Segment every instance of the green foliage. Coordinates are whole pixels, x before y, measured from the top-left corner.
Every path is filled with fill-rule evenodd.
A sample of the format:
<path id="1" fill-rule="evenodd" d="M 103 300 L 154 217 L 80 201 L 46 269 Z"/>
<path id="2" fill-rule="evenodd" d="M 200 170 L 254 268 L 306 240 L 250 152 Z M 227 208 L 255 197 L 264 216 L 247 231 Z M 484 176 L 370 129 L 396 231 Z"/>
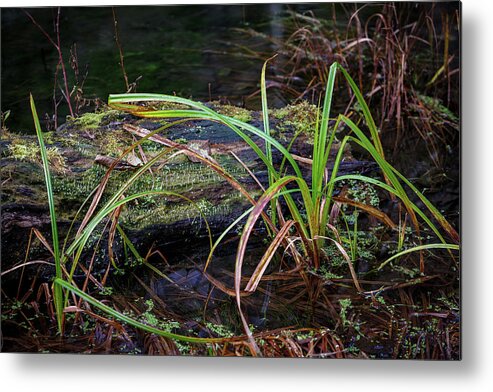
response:
<path id="1" fill-rule="evenodd" d="M 347 326 L 351 324 L 351 323 L 349 319 L 349 312 L 352 308 L 352 303 L 351 299 L 347 298 L 343 299 L 339 299 L 340 309 L 339 313 L 344 326 Z"/>
<path id="2" fill-rule="evenodd" d="M 254 292 L 274 253 L 289 232 L 289 228 L 295 223 L 302 246 L 302 251 L 311 268 L 320 269 L 320 249 L 326 237 L 332 197 L 336 183 L 351 180 L 361 182 L 368 186 L 354 187 L 352 196 L 371 205 L 378 205 L 379 200 L 373 187 L 378 186 L 400 199 L 408 213 L 415 228 L 419 228 L 418 215 L 430 227 L 443 244 L 430 244 L 425 248 L 459 249 L 456 245 L 447 244 L 439 230 L 419 207 L 412 203 L 404 187 L 409 187 L 424 204 L 435 218 L 455 241 L 459 238 L 457 234 L 436 208 L 408 180 L 386 161 L 377 128 L 362 94 L 354 81 L 343 67 L 336 63 L 330 67 L 323 106 L 313 120 L 305 115 L 309 110 L 300 111 L 297 123 L 313 130 L 312 179 L 310 186 L 305 180 L 292 154 L 270 135 L 265 77 L 266 67 L 264 62 L 261 80 L 263 130 L 234 118 L 215 112 L 203 104 L 174 96 L 155 94 L 133 94 L 111 95 L 108 102 L 111 106 L 128 111 L 137 116 L 155 118 L 207 119 L 219 122 L 227 126 L 245 141 L 265 164 L 268 172 L 269 186 L 256 202 L 247 194 L 254 206 L 244 226 L 237 252 L 235 267 L 235 291 L 238 310 L 253 353 L 260 353 L 241 309 L 241 290 L 242 268 L 247 242 L 258 219 L 262 216 L 269 230 L 275 237 L 253 274 L 245 290 Z M 339 69 L 352 90 L 369 131 L 369 138 L 356 123 L 344 115 L 338 115 L 334 125 L 329 128 L 329 118 L 336 73 Z M 346 146 L 350 142 L 354 142 L 366 151 L 378 165 L 383 174 L 385 182 L 359 175 L 337 176 Z M 326 179 L 325 172 L 336 132 L 341 124 L 345 124 L 350 132 L 340 143 L 330 178 Z M 131 102 L 159 101 L 189 105 L 189 110 L 173 110 L 149 112 Z M 353 261 L 358 257 L 358 232 L 355 220 L 352 231 L 347 227 L 348 236 L 347 243 Z M 356 288 L 360 289 L 351 259 L 338 241 L 331 239 L 347 260 Z M 289 219 L 282 219 L 278 214 L 277 204 L 280 198 L 285 200 L 290 213 Z M 272 148 L 278 149 L 283 157 L 282 169 L 275 169 L 272 158 Z M 248 135 L 253 134 L 262 139 L 265 145 L 265 154 Z M 293 175 L 284 176 L 284 162 L 292 166 Z M 292 192 L 299 193 L 302 201 L 301 206 L 292 199 Z M 281 220 L 287 222 L 280 228 L 275 227 Z M 408 250 L 390 258 L 392 259 L 413 250 Z M 267 216 L 264 211 L 269 207 L 271 213 Z"/>
<path id="3" fill-rule="evenodd" d="M 361 290 L 352 263 L 359 256 L 360 238 L 356 218 L 353 223 L 346 221 L 346 239 L 343 235 L 341 240 L 327 237 L 330 208 L 333 204 L 333 194 L 336 184 L 341 181 L 359 181 L 369 186 L 354 187 L 352 197 L 374 205 L 378 205 L 373 186 L 377 186 L 396 196 L 402 202 L 416 227 L 419 225 L 416 215 L 422 218 L 441 240 L 443 244 L 429 244 L 402 251 L 381 264 L 380 268 L 401 255 L 420 250 L 437 248 L 448 249 L 459 249 L 456 245 L 447 244 L 440 232 L 422 210 L 412 203 L 405 189 L 404 184 L 414 192 L 441 225 L 453 238 L 455 232 L 438 211 L 412 184 L 385 160 L 377 129 L 361 93 L 353 80 L 341 66 L 335 62 L 330 68 L 324 102 L 314 121 L 309 125 L 313 130 L 312 178 L 310 183 L 306 181 L 293 155 L 277 140 L 270 135 L 265 78 L 266 63 L 263 68 L 261 83 L 263 122 L 264 128 L 260 129 L 244 121 L 219 113 L 200 103 L 178 97 L 155 94 L 127 94 L 110 96 L 109 102 L 114 108 L 126 110 L 138 116 L 156 118 L 180 118 L 185 119 L 166 124 L 165 129 L 181 121 L 200 118 L 215 121 L 224 124 L 241 137 L 265 164 L 268 172 L 269 186 L 258 199 L 244 189 L 235 177 L 214 160 L 194 155 L 230 183 L 253 204 L 253 208 L 241 217 L 248 216 L 239 242 L 235 265 L 234 286 L 239 314 L 253 354 L 260 353 L 241 308 L 241 291 L 254 292 L 278 248 L 295 227 L 300 243 L 301 256 L 295 252 L 291 253 L 306 268 L 313 268 L 316 272 L 321 266 L 321 250 L 326 240 L 330 240 L 344 257 L 357 289 Z M 113 309 L 84 292 L 72 284 L 72 278 L 83 251 L 88 245 L 98 226 L 120 208 L 137 200 L 157 211 L 152 201 L 154 197 L 171 197 L 191 201 L 177 193 L 170 191 L 164 186 L 157 188 L 139 185 L 148 169 L 171 152 L 171 148 L 160 151 L 145 164 L 138 168 L 103 198 L 105 189 L 109 184 L 111 171 L 107 172 L 100 185 L 87 216 L 75 237 L 60 254 L 57 239 L 55 260 L 58 267 L 55 288 L 60 291 L 56 296 L 57 314 L 62 314 L 63 304 L 67 303 L 70 291 L 96 308 L 132 326 L 175 340 L 192 343 L 213 343 L 224 340 L 213 338 L 208 339 L 176 334 L 174 325 L 157 319 L 152 311 L 154 306 L 153 302 L 147 302 L 147 309 L 138 321 Z M 335 124 L 329 126 L 329 118 L 337 69 L 341 71 L 352 90 L 359 104 L 370 133 L 370 138 L 350 119 L 342 114 L 337 117 Z M 338 171 L 346 145 L 350 142 L 356 143 L 370 154 L 382 171 L 385 182 L 358 175 L 339 176 Z M 274 239 L 259 262 L 246 287 L 242 290 L 242 267 L 247 244 L 256 223 L 261 216 Z M 340 143 L 333 170 L 328 179 L 325 174 L 336 132 L 343 122 L 351 132 Z M 53 201 L 53 191 L 47 169 L 46 150 L 38 131 L 49 193 L 51 218 L 54 230 L 53 239 L 57 238 Z M 162 102 L 185 106 L 190 109 L 151 110 L 128 102 Z M 278 149 L 283 157 L 283 164 L 291 165 L 291 175 L 284 175 L 284 169 L 275 167 L 272 157 L 272 149 Z M 344 325 L 349 325 L 348 312 L 352 305 L 349 299 L 341 301 L 341 315 Z M 207 216 L 207 211 L 215 207 L 204 200 L 193 204 L 203 218 Z M 151 137 L 152 133 L 127 148 L 122 155 L 132 151 Z M 282 198 L 285 202 L 290 213 L 286 219 L 277 205 Z M 62 277 L 61 266 L 69 256 L 72 262 L 70 270 Z M 251 133 L 264 141 L 265 152 L 250 138 Z M 59 301 L 61 289 L 67 290 L 64 303 Z M 292 193 L 299 193 L 302 203 L 294 201 Z M 97 120 L 85 121 L 85 127 L 92 127 Z M 217 334 L 225 334 L 229 332 L 215 326 Z M 177 144 L 173 147 L 180 150 L 188 148 Z M 344 246 L 350 249 L 351 257 L 344 251 Z M 216 246 L 210 238 L 212 251 Z M 270 215 L 264 212 L 270 206 Z M 278 222 L 283 222 L 282 227 L 278 227 Z M 325 270 L 327 275 L 333 271 Z"/>

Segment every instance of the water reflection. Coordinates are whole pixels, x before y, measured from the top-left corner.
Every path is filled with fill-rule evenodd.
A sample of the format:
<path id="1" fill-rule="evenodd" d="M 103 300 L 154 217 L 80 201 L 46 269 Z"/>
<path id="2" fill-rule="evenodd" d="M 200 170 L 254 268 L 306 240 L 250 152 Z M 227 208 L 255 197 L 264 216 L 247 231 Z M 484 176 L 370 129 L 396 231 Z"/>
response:
<path id="1" fill-rule="evenodd" d="M 251 5 L 163 6 L 116 7 L 116 13 L 120 40 L 124 56 L 125 69 L 130 83 L 137 81 L 138 91 L 169 93 L 200 99 L 228 97 L 238 104 L 242 103 L 243 98 L 256 90 L 262 62 L 234 53 L 229 49 L 245 45 L 244 36 L 235 32 L 234 28 L 250 27 L 275 37 L 283 37 L 281 18 L 288 10 L 303 11 L 309 8 L 313 10 L 314 5 L 255 4 Z M 31 91 L 37 100 L 38 110 L 42 113 L 53 114 L 53 95 L 54 75 L 58 59 L 56 50 L 30 20 L 21 9 L 2 9 L 2 110 L 11 110 L 8 127 L 25 132 L 32 128 L 27 97 Z M 86 77 L 82 87 L 84 97 L 105 99 L 109 93 L 124 92 L 126 87 L 119 62 L 120 58 L 115 36 L 112 9 L 108 7 L 61 7 L 60 36 L 70 87 L 75 84 L 74 72 L 69 66 L 70 50 L 75 51 L 80 80 Z M 27 9 L 35 19 L 54 39 L 53 22 L 56 12 L 53 8 Z M 273 50 L 266 42 L 255 42 L 255 49 L 272 54 Z M 59 108 L 60 122 L 69 112 L 63 103 Z M 62 95 L 58 88 L 56 94 L 59 99 Z M 324 4 L 315 7 L 324 8 Z"/>

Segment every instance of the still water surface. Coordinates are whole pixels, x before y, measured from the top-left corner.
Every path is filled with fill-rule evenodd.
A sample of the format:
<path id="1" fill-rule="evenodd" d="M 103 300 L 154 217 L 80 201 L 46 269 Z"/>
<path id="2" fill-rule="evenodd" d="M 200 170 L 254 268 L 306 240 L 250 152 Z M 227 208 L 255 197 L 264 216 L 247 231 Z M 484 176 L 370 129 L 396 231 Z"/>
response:
<path id="1" fill-rule="evenodd" d="M 137 91 L 173 94 L 200 99 L 227 97 L 237 104 L 242 104 L 244 98 L 257 90 L 262 61 L 245 56 L 240 48 L 247 45 L 266 54 L 266 58 L 276 51 L 265 42 L 244 42 L 245 36 L 234 29 L 252 28 L 271 36 L 282 37 L 284 18 L 289 10 L 299 12 L 314 11 L 318 17 L 331 17 L 332 4 L 309 4 L 297 5 L 270 4 L 264 5 L 132 6 L 115 8 L 121 45 L 124 55 L 125 68 L 130 83 L 138 80 Z M 20 8 L 1 9 L 2 37 L 1 75 L 2 85 L 2 111 L 12 111 L 6 126 L 17 131 L 30 132 L 32 125 L 28 101 L 29 92 L 33 92 L 40 115 L 53 115 L 53 95 L 54 75 L 58 59 L 57 51 Z M 69 65 L 70 51 L 76 51 L 80 80 L 85 79 L 82 89 L 84 98 L 100 98 L 105 101 L 108 94 L 125 92 L 125 84 L 122 74 L 118 47 L 115 40 L 114 20 L 111 7 L 61 7 L 60 35 L 70 87 L 74 85 L 74 73 Z M 53 23 L 57 10 L 52 8 L 27 9 L 44 29 L 55 39 Z M 67 105 L 63 103 L 59 106 L 59 124 L 68 113 Z M 57 96 L 61 98 L 61 91 L 57 89 Z"/>

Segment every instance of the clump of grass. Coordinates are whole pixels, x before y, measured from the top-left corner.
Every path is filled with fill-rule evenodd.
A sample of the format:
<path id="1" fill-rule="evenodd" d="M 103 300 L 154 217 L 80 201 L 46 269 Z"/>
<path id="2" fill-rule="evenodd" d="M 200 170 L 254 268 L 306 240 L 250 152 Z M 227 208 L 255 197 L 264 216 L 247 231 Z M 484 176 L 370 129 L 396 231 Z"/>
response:
<path id="1" fill-rule="evenodd" d="M 208 344 L 221 343 L 231 340 L 231 338 L 204 338 L 193 336 L 186 336 L 173 332 L 168 328 L 161 328 L 148 323 L 155 320 L 150 316 L 144 321 L 133 318 L 110 307 L 86 292 L 90 271 L 88 269 L 85 284 L 80 288 L 74 281 L 74 274 L 84 251 L 95 232 L 102 222 L 108 221 L 112 222 L 109 232 L 109 242 L 111 243 L 117 230 L 121 234 L 126 245 L 134 255 L 144 262 L 117 224 L 118 217 L 123 206 L 130 202 L 149 196 L 170 196 L 184 199 L 194 204 L 191 200 L 173 192 L 150 190 L 140 190 L 127 196 L 127 191 L 138 178 L 160 159 L 169 153 L 170 149 L 165 149 L 135 171 L 130 178 L 115 191 L 102 206 L 99 206 L 102 196 L 111 174 L 118 160 L 109 168 L 98 187 L 89 196 L 81 207 L 81 210 L 92 195 L 93 199 L 74 237 L 70 231 L 61 245 L 58 233 L 57 214 L 55 208 L 54 195 L 47 152 L 33 97 L 31 95 L 30 103 L 42 160 L 47 191 L 52 233 L 52 244 L 50 245 L 40 234 L 36 234 L 53 255 L 55 267 L 55 277 L 52 288 L 56 319 L 59 333 L 63 335 L 65 323 L 65 316 L 64 312 L 67 308 L 71 292 L 83 300 L 112 317 L 139 329 L 167 338 L 183 342 Z M 152 133 L 130 146 L 121 154 L 120 159 L 153 135 Z M 205 221 L 212 246 L 211 235 L 207 220 Z M 166 128 L 166 126 L 154 132 L 155 133 Z M 112 247 L 107 250 L 112 253 Z M 173 126 L 176 122 L 167 125 Z M 148 313 L 153 309 L 148 309 Z"/>
<path id="2" fill-rule="evenodd" d="M 262 70 L 261 89 L 263 129 L 216 112 L 201 103 L 174 96 L 155 94 L 132 94 L 110 95 L 109 104 L 138 116 L 156 118 L 181 118 L 185 121 L 198 118 L 219 122 L 227 126 L 245 141 L 265 164 L 268 172 L 268 187 L 256 201 L 223 171 L 219 171 L 252 202 L 253 208 L 249 213 L 239 241 L 236 258 L 234 294 L 223 288 L 227 293 L 236 297 L 239 314 L 253 355 L 261 355 L 243 312 L 241 296 L 255 292 L 278 248 L 282 246 L 290 253 L 306 285 L 309 298 L 312 303 L 317 300 L 321 290 L 319 280 L 314 281 L 306 275 L 306 269 L 318 270 L 325 261 L 320 250 L 326 240 L 334 243 L 346 261 L 355 286 L 359 293 L 363 291 L 354 269 L 353 262 L 357 256 L 358 225 L 354 225 L 354 232 L 348 239 L 349 244 L 344 243 L 330 221 L 330 212 L 336 201 L 356 207 L 395 228 L 395 224 L 383 213 L 376 208 L 354 200 L 335 198 L 334 192 L 339 182 L 352 180 L 373 185 L 385 190 L 393 197 L 397 197 L 404 207 L 415 230 L 419 232 L 420 228 L 418 217 L 433 231 L 440 242 L 415 247 L 393 256 L 378 267 L 382 268 L 392 260 L 408 253 L 430 249 L 458 249 L 457 245 L 447 243 L 443 235 L 426 213 L 411 201 L 405 186 L 410 188 L 454 242 L 458 242 L 458 235 L 441 214 L 412 183 L 387 162 L 376 125 L 361 92 L 347 71 L 337 63 L 332 64 L 328 72 L 325 98 L 313 125 L 313 143 L 311 184 L 304 178 L 293 155 L 270 135 L 265 77 L 267 61 Z M 334 125 L 329 127 L 329 119 L 337 70 L 342 73 L 359 105 L 369 132 L 369 136 L 353 121 L 346 115 L 338 114 Z M 358 174 L 339 176 L 338 172 L 346 145 L 350 142 L 355 143 L 369 154 L 382 171 L 383 181 Z M 244 288 L 242 268 L 247 244 L 259 217 L 262 217 L 272 237 L 272 241 Z M 150 111 L 135 103 L 158 100 L 189 105 L 189 110 Z M 327 174 L 327 165 L 337 129 L 344 124 L 350 132 L 341 141 L 331 174 Z M 273 163 L 272 148 L 278 149 L 283 156 L 283 163 L 279 169 Z M 252 133 L 264 141 L 264 151 L 248 135 Z M 293 175 L 284 175 L 284 163 L 291 165 Z M 280 200 L 284 202 L 290 212 L 286 215 L 282 212 Z M 213 162 L 201 160 L 215 170 L 220 170 Z M 296 192 L 302 201 L 295 202 L 293 196 Z M 269 215 L 264 212 L 270 206 Z M 296 242 L 299 246 L 291 246 Z"/>

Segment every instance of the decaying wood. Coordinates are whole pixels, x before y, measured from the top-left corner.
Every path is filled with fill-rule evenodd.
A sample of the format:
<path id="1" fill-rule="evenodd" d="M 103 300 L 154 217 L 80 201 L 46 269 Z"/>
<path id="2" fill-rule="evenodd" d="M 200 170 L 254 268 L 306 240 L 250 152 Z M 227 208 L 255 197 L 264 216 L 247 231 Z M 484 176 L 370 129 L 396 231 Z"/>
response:
<path id="1" fill-rule="evenodd" d="M 258 195 L 268 182 L 267 172 L 264 164 L 244 141 L 229 130 L 215 123 L 205 124 L 201 121 L 202 127 L 196 129 L 193 123 L 170 129 L 165 135 L 152 135 L 149 140 L 178 151 L 188 157 L 188 162 L 173 163 L 163 167 L 160 161 L 149 175 L 150 187 L 159 185 L 154 182 L 154 177 L 164 170 L 171 174 L 180 168 L 184 171 L 196 168 L 204 175 L 211 176 L 209 180 L 188 183 L 179 193 L 196 202 L 205 203 L 209 208 L 207 219 L 213 235 L 220 233 L 250 205 L 247 199 L 236 199 L 238 191 L 226 181 L 201 162 L 205 160 L 219 166 L 219 161 L 228 161 L 229 169 L 236 168 L 236 179 L 246 188 Z M 135 142 L 134 136 L 142 138 L 161 125 L 127 117 L 123 120 L 108 123 L 90 132 L 73 122 L 69 122 L 60 128 L 46 143 L 48 148 L 56 147 L 64 161 L 66 169 L 63 173 L 51 172 L 56 191 L 55 197 L 60 233 L 63 237 L 84 200 L 97 185 L 80 193 L 80 197 L 70 196 L 61 184 L 77 189 L 88 179 L 86 173 L 98 167 L 109 168 L 117 161 L 118 151 L 111 156 L 107 153 L 109 138 L 118 136 L 117 143 L 127 147 Z M 30 229 L 36 228 L 49 239 L 50 223 L 43 172 L 40 162 L 20 160 L 10 155 L 8 146 L 14 142 L 14 138 L 4 137 L 0 146 L 3 152 L 1 163 L 2 172 L 2 263 L 7 268 L 24 258 Z M 147 224 L 145 220 L 140 220 L 139 227 L 122 223 L 123 228 L 134 243 L 145 253 L 152 246 L 171 249 L 178 243 L 182 248 L 184 240 L 193 242 L 207 239 L 206 226 L 196 208 L 190 208 L 190 215 L 180 213 L 168 215 L 163 223 L 150 207 L 139 211 L 154 218 Z M 148 160 L 141 147 L 117 162 L 115 168 L 125 177 L 125 171 L 131 172 Z M 311 162 L 306 156 L 313 147 L 299 138 L 291 149 L 309 181 Z M 340 173 L 366 170 L 372 165 L 352 160 L 349 155 L 347 160 L 341 164 Z M 36 136 L 32 135 L 15 135 L 15 142 L 37 144 Z M 174 212 L 182 203 L 186 211 L 186 202 L 178 198 L 170 198 L 166 205 Z M 282 156 L 277 150 L 272 152 L 275 164 L 282 162 Z M 72 232 L 75 233 L 84 214 L 80 214 Z M 260 138 L 252 138 L 262 149 L 264 144 Z M 185 142 L 173 141 L 176 132 Z M 179 180 L 174 186 L 180 188 Z M 97 172 L 103 176 L 105 170 Z"/>

